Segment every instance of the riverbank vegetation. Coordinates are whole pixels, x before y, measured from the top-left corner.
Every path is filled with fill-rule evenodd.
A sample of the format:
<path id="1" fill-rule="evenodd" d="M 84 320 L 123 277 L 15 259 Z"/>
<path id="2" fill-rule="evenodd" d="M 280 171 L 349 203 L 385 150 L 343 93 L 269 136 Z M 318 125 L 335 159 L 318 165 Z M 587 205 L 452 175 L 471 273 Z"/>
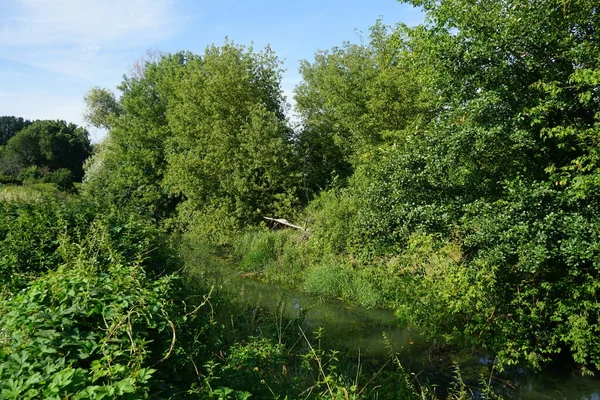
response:
<path id="1" fill-rule="evenodd" d="M 184 51 L 148 59 L 118 87 L 119 93 L 95 87 L 86 96 L 88 122 L 110 131 L 81 168 L 90 150 L 86 132 L 60 121 L 5 120 L 22 128 L 0 144 L 0 172 L 27 185 L 1 189 L 0 252 L 0 378 L 3 398 L 101 397 L 302 398 L 407 398 L 417 395 L 399 364 L 365 377 L 337 352 L 318 345 L 320 336 L 261 323 L 215 287 L 181 256 L 181 242 L 218 249 L 237 262 L 242 273 L 323 296 L 396 311 L 398 323 L 411 326 L 438 344 L 481 349 L 493 358 L 496 372 L 515 366 L 538 370 L 561 361 L 589 376 L 600 369 L 600 225 L 599 186 L 600 83 L 600 9 L 594 1 L 412 1 L 426 12 L 425 23 L 415 27 L 374 25 L 367 40 L 322 51 L 299 66 L 303 79 L 294 92 L 300 124 L 291 128 L 286 116 L 289 107 L 282 93 L 280 61 L 269 48 L 258 50 L 226 42 L 197 55 Z M 83 178 L 78 194 L 51 194 L 48 186 L 76 192 L 73 182 Z M 273 221 L 282 217 L 295 223 L 297 230 Z M 458 385 L 457 394 L 466 396 L 466 389 Z"/>
<path id="2" fill-rule="evenodd" d="M 0 395 L 7 399 L 58 398 L 203 398 L 226 399 L 267 398 L 416 398 L 417 394 L 400 365 L 380 366 L 367 359 L 357 362 L 325 345 L 320 334 L 307 333 L 300 315 L 296 321 L 287 321 L 273 313 L 237 303 L 205 277 L 186 272 L 176 241 L 148 220 L 131 213 L 102 209 L 96 203 L 75 196 L 59 197 L 43 194 L 1 202 L 0 294 Z"/>

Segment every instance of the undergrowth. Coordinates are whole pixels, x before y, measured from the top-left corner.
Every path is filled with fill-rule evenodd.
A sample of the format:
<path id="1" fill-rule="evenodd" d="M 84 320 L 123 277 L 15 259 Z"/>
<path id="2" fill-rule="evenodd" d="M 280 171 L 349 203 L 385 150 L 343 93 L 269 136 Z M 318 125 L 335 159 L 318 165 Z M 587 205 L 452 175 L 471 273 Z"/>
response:
<path id="1" fill-rule="evenodd" d="M 206 399 L 397 399 L 423 398 L 427 392 L 415 388 L 400 365 L 355 357 L 339 350 L 324 338 L 323 331 L 309 332 L 301 314 L 295 319 L 285 319 L 282 314 L 239 303 L 207 274 L 194 274 L 188 263 L 203 263 L 205 267 L 219 269 L 209 248 L 202 248 L 197 258 L 186 258 L 187 267 L 175 246 L 176 238 L 167 236 L 150 221 L 118 210 L 104 209 L 84 199 L 73 197 L 1 202 L 0 237 L 1 284 L 0 311 L 0 397 L 7 399 L 201 398 Z M 247 271 L 259 272 L 269 279 L 283 281 L 290 264 L 299 278 L 308 264 L 310 254 L 301 248 L 304 238 L 296 232 L 281 231 L 246 237 L 246 248 L 239 244 L 236 251 L 249 254 L 244 264 Z"/>

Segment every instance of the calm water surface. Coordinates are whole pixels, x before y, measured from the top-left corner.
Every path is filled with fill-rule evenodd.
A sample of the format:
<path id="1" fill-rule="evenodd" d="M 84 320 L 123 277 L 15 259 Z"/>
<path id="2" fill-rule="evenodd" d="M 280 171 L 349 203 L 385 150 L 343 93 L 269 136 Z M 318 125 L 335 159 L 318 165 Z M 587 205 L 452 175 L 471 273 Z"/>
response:
<path id="1" fill-rule="evenodd" d="M 438 383 L 443 386 L 449 382 L 456 364 L 460 365 L 462 375 L 467 383 L 476 384 L 482 372 L 489 371 L 493 362 L 481 353 L 451 353 L 433 349 L 413 331 L 398 325 L 392 311 L 352 306 L 338 300 L 321 298 L 302 292 L 285 288 L 243 276 L 231 262 L 221 259 L 207 263 L 204 255 L 201 261 L 196 259 L 197 265 L 207 265 L 203 271 L 240 303 L 270 311 L 276 311 L 283 317 L 291 320 L 301 317 L 306 330 L 313 331 L 320 327 L 324 328 L 325 338 L 334 338 L 336 343 L 358 357 L 369 357 L 387 360 L 392 351 L 397 353 L 405 369 L 412 372 L 416 380 Z M 600 400 L 600 378 L 580 377 L 576 372 L 562 369 L 550 369 L 538 374 L 529 374 L 520 369 L 507 376 L 492 378 L 492 385 L 507 398 L 524 399 L 567 399 Z M 195 262 L 193 257 L 187 262 Z"/>

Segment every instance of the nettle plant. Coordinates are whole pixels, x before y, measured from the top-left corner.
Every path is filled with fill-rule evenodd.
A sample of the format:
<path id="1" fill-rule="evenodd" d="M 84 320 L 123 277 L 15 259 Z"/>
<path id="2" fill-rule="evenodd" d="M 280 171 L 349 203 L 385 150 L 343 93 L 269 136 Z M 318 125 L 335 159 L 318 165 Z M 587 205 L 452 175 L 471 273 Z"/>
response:
<path id="1" fill-rule="evenodd" d="M 144 267 L 144 255 L 148 250 L 142 241 L 130 242 L 132 254 L 114 244 L 111 238 L 113 227 L 99 220 L 93 222 L 87 234 L 75 242 L 64 235 L 56 251 L 65 263 L 30 282 L 20 293 L 0 301 L 0 397 L 8 399 L 60 398 L 141 398 L 169 389 L 157 372 L 160 364 L 165 362 L 173 352 L 175 341 L 175 327 L 172 298 L 176 277 L 168 274 L 155 278 Z M 137 243 L 140 247 L 134 256 L 133 246 Z"/>

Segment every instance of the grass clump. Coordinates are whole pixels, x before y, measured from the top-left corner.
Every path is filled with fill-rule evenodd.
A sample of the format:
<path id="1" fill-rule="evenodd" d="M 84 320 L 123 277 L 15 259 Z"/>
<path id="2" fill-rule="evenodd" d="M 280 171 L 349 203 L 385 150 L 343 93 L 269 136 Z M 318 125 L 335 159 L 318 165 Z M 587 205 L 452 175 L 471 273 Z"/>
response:
<path id="1" fill-rule="evenodd" d="M 285 229 L 276 231 L 258 230 L 250 230 L 237 237 L 234 243 L 234 254 L 239 261 L 239 267 L 241 271 L 258 274 L 268 281 L 283 284 L 290 286 L 298 285 L 302 280 L 304 271 L 309 263 L 309 255 L 303 243 L 303 233 L 293 230 Z"/>
<path id="2" fill-rule="evenodd" d="M 337 298 L 367 307 L 382 307 L 386 306 L 385 299 L 386 297 L 379 282 L 379 276 L 376 270 L 368 268 L 355 268 L 351 263 L 340 258 L 331 258 L 313 265 L 306 271 L 305 277 L 302 289 L 310 293 L 326 297 Z"/>

